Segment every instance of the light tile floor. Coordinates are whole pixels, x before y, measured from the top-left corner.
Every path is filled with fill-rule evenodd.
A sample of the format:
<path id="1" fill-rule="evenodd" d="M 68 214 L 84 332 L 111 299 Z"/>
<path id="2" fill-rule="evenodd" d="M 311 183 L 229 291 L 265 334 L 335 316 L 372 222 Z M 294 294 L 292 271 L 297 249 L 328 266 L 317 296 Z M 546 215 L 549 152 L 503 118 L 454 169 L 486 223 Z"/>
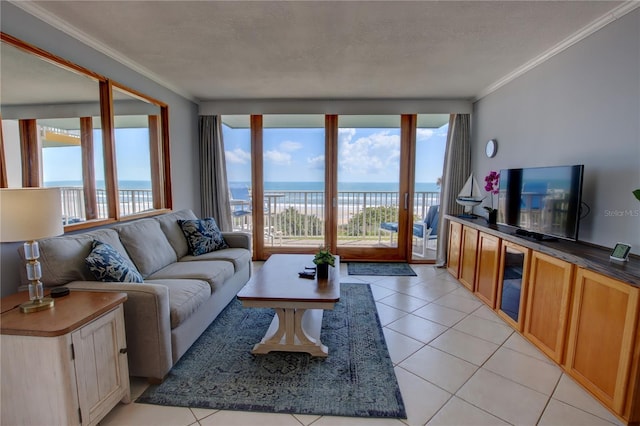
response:
<path id="1" fill-rule="evenodd" d="M 167 407 L 135 403 L 118 405 L 99 423 L 103 426 L 134 425 L 214 426 L 221 425 L 315 425 L 453 425 L 553 425 L 557 426 L 618 425 L 622 423 L 533 346 L 504 322 L 444 270 L 428 265 L 412 265 L 418 277 L 349 276 L 344 263 L 340 270 L 342 282 L 370 283 L 389 350 L 408 414 L 408 420 L 398 420 L 276 414 Z M 132 378 L 132 399 L 137 398 L 147 387 L 146 381 Z M 261 263 L 256 262 L 253 267 L 259 268 Z"/>

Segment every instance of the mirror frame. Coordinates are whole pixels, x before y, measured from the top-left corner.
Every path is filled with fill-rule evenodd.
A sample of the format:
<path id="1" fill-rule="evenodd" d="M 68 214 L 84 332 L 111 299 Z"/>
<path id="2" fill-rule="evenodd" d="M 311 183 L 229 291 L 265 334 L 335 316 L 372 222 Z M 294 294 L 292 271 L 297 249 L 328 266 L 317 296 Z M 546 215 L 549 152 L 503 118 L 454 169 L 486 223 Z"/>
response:
<path id="1" fill-rule="evenodd" d="M 85 221 L 65 226 L 65 231 L 88 228 L 118 221 L 159 214 L 172 208 L 170 161 L 169 115 L 167 104 L 58 56 L 23 41 L 4 32 L 0 32 L 0 42 L 4 43 L 68 71 L 90 78 L 98 83 L 104 162 L 105 183 L 108 213 L 106 219 L 97 219 L 89 218 Z M 135 98 L 159 107 L 160 111 L 159 116 L 149 116 L 150 130 L 150 139 L 155 141 L 150 144 L 151 168 L 151 175 L 154 201 L 153 210 L 126 216 L 121 215 L 118 196 L 117 174 L 115 156 L 115 136 L 113 94 L 114 88 Z M 35 132 L 35 119 L 21 120 L 20 144 L 21 142 L 22 174 L 23 187 L 40 186 L 42 177 L 39 166 L 41 153 L 38 148 Z M 0 187 L 4 189 L 8 186 L 3 134 L 0 128 Z M 95 191 L 95 182 L 91 181 L 83 170 L 84 182 L 83 187 L 85 191 Z M 92 164 L 92 159 L 86 163 Z"/>

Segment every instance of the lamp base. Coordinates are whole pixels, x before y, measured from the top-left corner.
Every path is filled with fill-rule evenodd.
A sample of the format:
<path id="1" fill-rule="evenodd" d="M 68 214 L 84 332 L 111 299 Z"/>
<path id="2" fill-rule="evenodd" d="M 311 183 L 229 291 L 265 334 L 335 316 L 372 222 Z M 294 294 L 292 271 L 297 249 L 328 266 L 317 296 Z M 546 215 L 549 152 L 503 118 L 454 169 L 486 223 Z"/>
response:
<path id="1" fill-rule="evenodd" d="M 48 309 L 52 308 L 54 305 L 54 301 L 51 297 L 46 297 L 38 301 L 37 299 L 32 301 L 26 302 L 20 305 L 21 312 L 26 313 L 31 313 Z"/>

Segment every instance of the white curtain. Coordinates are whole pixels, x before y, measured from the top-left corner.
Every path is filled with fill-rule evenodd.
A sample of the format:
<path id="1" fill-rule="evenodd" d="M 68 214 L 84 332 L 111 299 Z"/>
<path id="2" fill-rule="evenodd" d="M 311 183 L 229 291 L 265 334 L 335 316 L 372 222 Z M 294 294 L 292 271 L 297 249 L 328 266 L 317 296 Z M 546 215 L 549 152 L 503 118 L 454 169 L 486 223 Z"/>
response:
<path id="1" fill-rule="evenodd" d="M 202 217 L 214 217 L 221 231 L 232 231 L 232 222 L 226 168 L 224 144 L 222 134 L 221 116 L 199 116 L 200 189 L 202 212 Z"/>
<path id="2" fill-rule="evenodd" d="M 448 221 L 444 220 L 444 215 L 457 215 L 463 213 L 463 207 L 456 203 L 456 198 L 470 174 L 471 169 L 470 130 L 470 114 L 452 114 L 450 118 L 443 169 L 443 173 L 439 220 L 438 226 L 437 255 L 436 265 L 441 267 L 446 265 L 448 241 Z"/>

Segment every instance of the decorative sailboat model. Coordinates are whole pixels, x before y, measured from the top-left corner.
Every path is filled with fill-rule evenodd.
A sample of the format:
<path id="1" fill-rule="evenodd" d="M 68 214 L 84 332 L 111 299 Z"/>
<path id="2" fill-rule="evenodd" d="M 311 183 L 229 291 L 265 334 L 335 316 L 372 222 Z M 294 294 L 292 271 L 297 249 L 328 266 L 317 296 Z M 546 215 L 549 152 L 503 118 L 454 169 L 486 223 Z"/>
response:
<path id="1" fill-rule="evenodd" d="M 481 196 L 481 191 L 473 174 L 471 174 L 456 198 L 457 203 L 464 206 L 464 214 L 459 217 L 465 218 L 475 218 L 476 216 L 472 214 L 472 208 L 482 202 L 485 197 Z"/>

